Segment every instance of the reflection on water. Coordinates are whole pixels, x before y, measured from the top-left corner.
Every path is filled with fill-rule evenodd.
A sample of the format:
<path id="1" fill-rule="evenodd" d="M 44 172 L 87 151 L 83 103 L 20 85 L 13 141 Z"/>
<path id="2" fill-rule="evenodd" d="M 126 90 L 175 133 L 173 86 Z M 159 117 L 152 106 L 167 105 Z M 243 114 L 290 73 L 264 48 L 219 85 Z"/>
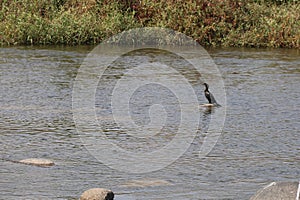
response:
<path id="1" fill-rule="evenodd" d="M 89 154 L 76 132 L 71 109 L 72 101 L 72 87 L 78 68 L 91 47 L 62 48 L 4 48 L 0 49 L 0 108 L 1 158 L 16 160 L 33 157 L 53 158 L 57 165 L 51 168 L 41 168 L 17 164 L 2 160 L 0 168 L 0 190 L 3 199 L 76 199 L 84 190 L 94 187 L 111 188 L 116 194 L 116 199 L 205 199 L 212 198 L 247 199 L 261 186 L 271 181 L 298 181 L 300 174 L 299 165 L 300 141 L 299 132 L 300 124 L 299 119 L 300 103 L 299 99 L 300 81 L 300 54 L 297 50 L 231 49 L 213 49 L 209 50 L 221 72 L 226 86 L 227 102 L 227 113 L 224 131 L 212 152 L 205 158 L 198 158 L 198 152 L 213 114 L 217 108 L 200 108 L 202 126 L 187 152 L 173 163 L 161 170 L 146 174 L 127 174 L 112 169 L 99 162 Z M 103 104 L 102 94 L 111 89 L 110 85 L 117 79 L 107 79 L 105 84 L 99 84 L 97 91 L 97 103 L 98 115 L 104 112 L 108 105 Z M 119 138 L 120 144 L 128 148 L 133 148 L 138 143 L 126 143 L 126 136 L 122 137 L 110 122 L 111 116 L 104 115 L 108 120 L 101 119 L 107 126 L 107 134 Z M 200 104 L 206 103 L 203 93 L 204 87 L 196 84 L 199 76 L 182 66 L 179 70 L 191 79 L 195 79 L 191 83 L 197 90 Z M 171 184 L 157 186 L 135 187 L 126 187 L 126 183 L 145 179 L 152 179 L 164 181 Z M 141 51 L 140 60 L 135 63 L 130 54 L 125 56 L 126 63 L 139 64 L 143 59 L 160 60 L 165 56 L 156 51 L 146 55 Z M 140 116 L 147 115 L 148 108 L 134 107 L 132 114 L 139 124 L 147 121 L 139 121 Z M 161 140 L 157 139 L 143 141 L 158 147 L 172 138 L 172 134 L 166 130 L 166 137 Z M 142 87 L 133 97 L 137 104 L 141 102 L 138 95 L 156 95 L 154 94 L 144 94 Z M 176 131 L 177 120 L 173 118 L 168 127 Z M 111 74 L 127 68 L 119 63 Z M 178 114 L 175 107 L 170 107 L 174 115 Z M 213 92 L 213 81 L 209 83 Z"/>

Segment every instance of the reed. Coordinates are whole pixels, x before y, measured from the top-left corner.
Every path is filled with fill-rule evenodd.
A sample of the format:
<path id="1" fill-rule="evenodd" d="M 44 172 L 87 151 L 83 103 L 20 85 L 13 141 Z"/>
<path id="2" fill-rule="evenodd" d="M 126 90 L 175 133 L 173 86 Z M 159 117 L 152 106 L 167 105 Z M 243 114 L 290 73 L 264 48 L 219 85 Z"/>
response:
<path id="1" fill-rule="evenodd" d="M 193 38 L 202 45 L 219 46 L 277 47 L 300 48 L 300 3 L 296 0 L 196 0 L 154 0 L 150 1 L 142 0 L 117 0 L 111 1 L 105 0 L 0 0 L 0 45 L 35 45 L 62 44 L 67 45 L 96 44 L 113 35 L 132 28 L 141 27 L 165 27 L 181 32 Z"/>

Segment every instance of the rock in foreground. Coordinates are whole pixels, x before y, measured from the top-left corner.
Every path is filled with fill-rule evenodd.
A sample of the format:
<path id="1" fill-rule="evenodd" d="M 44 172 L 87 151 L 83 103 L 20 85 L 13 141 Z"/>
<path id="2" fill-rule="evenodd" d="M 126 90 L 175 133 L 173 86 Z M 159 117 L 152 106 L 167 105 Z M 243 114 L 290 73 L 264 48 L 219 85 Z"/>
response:
<path id="1" fill-rule="evenodd" d="M 142 179 L 138 180 L 134 180 L 127 182 L 122 185 L 124 187 L 148 187 L 161 186 L 165 186 L 172 185 L 171 183 L 165 180 L 155 179 Z"/>
<path id="2" fill-rule="evenodd" d="M 250 200 L 292 200 L 296 199 L 297 195 L 298 187 L 300 187 L 299 184 L 299 182 L 274 182 L 259 190 L 255 195 L 250 198 Z"/>
<path id="3" fill-rule="evenodd" d="M 46 159 L 32 158 L 28 158 L 30 159 L 24 159 L 19 161 L 19 163 L 21 163 L 31 165 L 46 167 L 47 166 L 53 166 L 54 164 L 54 162 L 50 160 Z"/>
<path id="4" fill-rule="evenodd" d="M 80 200 L 113 200 L 114 198 L 114 193 L 110 190 L 105 189 L 101 188 L 94 188 L 87 190 L 81 195 Z"/>

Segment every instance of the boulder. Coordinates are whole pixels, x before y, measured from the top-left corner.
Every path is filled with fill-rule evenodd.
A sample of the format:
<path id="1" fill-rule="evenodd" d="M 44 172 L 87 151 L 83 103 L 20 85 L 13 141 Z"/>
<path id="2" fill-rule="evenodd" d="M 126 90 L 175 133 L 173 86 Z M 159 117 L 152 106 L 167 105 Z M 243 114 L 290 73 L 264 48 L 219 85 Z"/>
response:
<path id="1" fill-rule="evenodd" d="M 50 160 L 46 159 L 34 158 L 27 158 L 29 159 L 25 159 L 18 161 L 19 163 L 31 165 L 46 167 L 47 166 L 53 166 L 54 164 L 54 162 Z"/>
<path id="2" fill-rule="evenodd" d="M 87 190 L 80 196 L 80 200 L 113 200 L 114 198 L 114 193 L 110 190 L 102 188 L 93 188 L 88 190 Z"/>
<path id="3" fill-rule="evenodd" d="M 300 183 L 298 182 L 272 182 L 272 183 L 263 188 L 259 190 L 258 190 L 256 194 L 249 199 L 252 200 L 296 200 L 296 196 L 297 197 L 299 198 L 299 194 L 300 190 L 298 187 L 300 187 Z"/>

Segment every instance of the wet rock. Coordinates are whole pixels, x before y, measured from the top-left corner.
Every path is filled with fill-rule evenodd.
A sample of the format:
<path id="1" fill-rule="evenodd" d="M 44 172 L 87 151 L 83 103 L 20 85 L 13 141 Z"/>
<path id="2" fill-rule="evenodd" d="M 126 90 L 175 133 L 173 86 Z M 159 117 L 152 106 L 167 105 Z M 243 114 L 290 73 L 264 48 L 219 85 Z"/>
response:
<path id="1" fill-rule="evenodd" d="M 19 163 L 31 165 L 46 167 L 47 166 L 53 166 L 54 164 L 54 162 L 50 160 L 46 159 L 34 158 L 30 158 L 28 159 L 24 159 L 19 161 Z"/>
<path id="2" fill-rule="evenodd" d="M 114 193 L 110 190 L 109 190 L 102 188 L 94 188 L 87 190 L 81 195 L 80 200 L 113 200 L 114 198 Z"/>
<path id="3" fill-rule="evenodd" d="M 214 107 L 216 105 L 212 104 L 211 104 L 207 103 L 209 104 L 205 104 L 199 105 L 202 107 Z"/>
<path id="4" fill-rule="evenodd" d="M 250 198 L 250 200 L 292 200 L 296 199 L 299 185 L 299 182 L 274 182 L 259 190 L 255 195 Z"/>
<path id="5" fill-rule="evenodd" d="M 142 179 L 138 180 L 134 180 L 127 182 L 122 185 L 124 187 L 148 187 L 159 186 L 163 186 L 172 185 L 171 183 L 165 180 L 155 179 Z"/>

